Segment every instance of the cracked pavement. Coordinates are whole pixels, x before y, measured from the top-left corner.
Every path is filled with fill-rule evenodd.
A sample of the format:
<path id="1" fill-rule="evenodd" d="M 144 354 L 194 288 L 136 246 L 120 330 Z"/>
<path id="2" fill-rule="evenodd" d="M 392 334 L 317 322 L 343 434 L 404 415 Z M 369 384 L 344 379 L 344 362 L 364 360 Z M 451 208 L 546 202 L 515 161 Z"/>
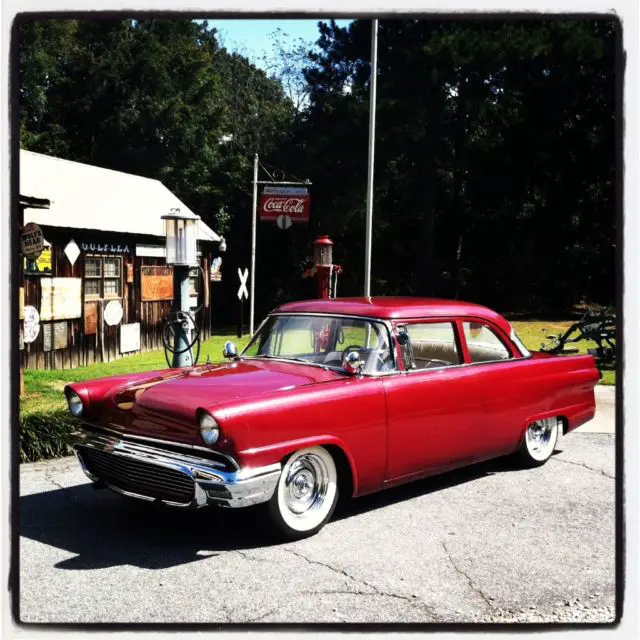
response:
<path id="1" fill-rule="evenodd" d="M 415 623 L 494 621 L 612 621 L 615 609 L 615 477 L 614 433 L 580 430 L 561 439 L 555 455 L 543 468 L 516 471 L 503 461 L 492 461 L 347 502 L 338 509 L 333 520 L 316 536 L 296 543 L 274 544 L 264 534 L 253 510 L 203 510 L 196 512 L 159 508 L 91 487 L 73 457 L 20 466 L 20 613 L 22 622 L 158 622 L 227 623 L 308 622 Z"/>

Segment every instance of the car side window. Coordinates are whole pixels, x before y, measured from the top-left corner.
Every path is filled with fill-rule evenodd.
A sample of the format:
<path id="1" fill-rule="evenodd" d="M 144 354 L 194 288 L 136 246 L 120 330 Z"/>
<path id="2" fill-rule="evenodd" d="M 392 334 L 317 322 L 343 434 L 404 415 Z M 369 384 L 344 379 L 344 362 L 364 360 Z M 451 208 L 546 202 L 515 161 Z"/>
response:
<path id="1" fill-rule="evenodd" d="M 503 342 L 492 329 L 482 323 L 470 322 L 463 322 L 463 329 L 472 363 L 496 361 L 510 359 L 512 356 Z"/>
<path id="2" fill-rule="evenodd" d="M 409 342 L 415 369 L 427 369 L 461 364 L 462 360 L 456 339 L 453 323 L 449 322 L 436 322 L 432 323 L 407 324 L 406 328 L 410 339 Z"/>

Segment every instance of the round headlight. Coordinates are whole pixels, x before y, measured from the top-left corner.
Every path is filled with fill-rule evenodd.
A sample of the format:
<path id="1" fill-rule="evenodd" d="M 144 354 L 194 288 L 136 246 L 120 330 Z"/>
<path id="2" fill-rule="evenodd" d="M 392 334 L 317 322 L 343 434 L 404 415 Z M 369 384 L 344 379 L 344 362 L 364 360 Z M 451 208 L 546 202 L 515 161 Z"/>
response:
<path id="1" fill-rule="evenodd" d="M 74 417 L 78 417 L 82 414 L 83 408 L 83 404 L 81 399 L 77 393 L 71 392 L 68 396 L 68 406 L 71 413 Z"/>
<path id="2" fill-rule="evenodd" d="M 215 444 L 219 437 L 219 426 L 214 418 L 209 414 L 203 413 L 200 419 L 200 423 L 199 423 L 201 435 L 205 444 L 210 445 Z"/>

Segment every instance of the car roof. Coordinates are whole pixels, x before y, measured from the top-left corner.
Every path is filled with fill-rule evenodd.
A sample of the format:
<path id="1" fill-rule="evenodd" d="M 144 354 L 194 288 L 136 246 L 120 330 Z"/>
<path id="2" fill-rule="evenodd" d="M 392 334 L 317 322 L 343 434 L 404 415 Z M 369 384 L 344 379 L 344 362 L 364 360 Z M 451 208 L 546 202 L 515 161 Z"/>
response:
<path id="1" fill-rule="evenodd" d="M 286 303 L 273 310 L 272 313 L 309 313 L 338 314 L 376 318 L 387 320 L 446 317 L 470 317 L 483 318 L 494 322 L 508 334 L 510 330 L 510 325 L 500 314 L 484 306 L 474 303 L 446 299 L 419 297 L 405 297 L 389 296 L 387 297 L 358 297 L 308 300 Z"/>

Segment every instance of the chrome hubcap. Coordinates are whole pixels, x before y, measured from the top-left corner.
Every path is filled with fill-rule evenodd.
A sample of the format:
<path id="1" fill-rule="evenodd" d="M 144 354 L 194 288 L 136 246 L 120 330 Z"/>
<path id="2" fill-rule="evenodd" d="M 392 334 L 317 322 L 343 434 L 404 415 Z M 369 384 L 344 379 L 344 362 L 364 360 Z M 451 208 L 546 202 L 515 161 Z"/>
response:
<path id="1" fill-rule="evenodd" d="M 540 459 L 546 457 L 555 444 L 553 439 L 555 431 L 557 427 L 557 422 L 556 418 L 547 418 L 536 422 L 530 425 L 527 430 L 526 436 L 528 449 L 531 455 L 536 459 Z"/>
<path id="2" fill-rule="evenodd" d="M 287 509 L 294 514 L 301 516 L 322 506 L 327 492 L 329 476 L 328 470 L 323 460 L 317 456 L 308 454 L 296 459 L 290 467 L 285 482 L 285 492 L 284 499 Z"/>

